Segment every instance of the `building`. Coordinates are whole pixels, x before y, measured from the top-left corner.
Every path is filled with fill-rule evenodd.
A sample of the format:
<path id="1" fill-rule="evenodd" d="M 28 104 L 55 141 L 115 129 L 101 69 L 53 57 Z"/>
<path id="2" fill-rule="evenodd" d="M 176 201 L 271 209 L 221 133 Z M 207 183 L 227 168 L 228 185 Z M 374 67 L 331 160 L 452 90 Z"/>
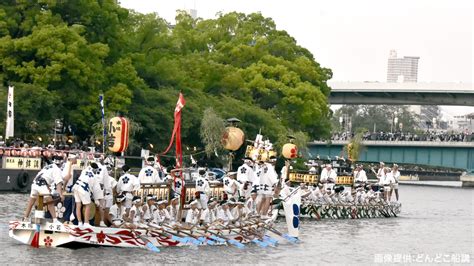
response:
<path id="1" fill-rule="evenodd" d="M 474 132 L 474 113 L 470 114 L 463 115 L 455 116 L 454 116 L 452 120 L 449 121 L 449 129 L 454 131 L 457 132 L 470 132 L 468 133 Z"/>
<path id="2" fill-rule="evenodd" d="M 402 58 L 397 57 L 397 53 L 396 50 L 391 50 L 390 55 L 388 59 L 387 76 L 387 82 L 395 83 L 396 82 L 417 82 L 418 68 L 418 63 L 419 57 L 410 56 L 406 56 Z"/>
<path id="3" fill-rule="evenodd" d="M 187 9 L 187 13 L 194 19 L 197 19 L 197 10 L 195 9 L 190 9 L 188 11 Z"/>

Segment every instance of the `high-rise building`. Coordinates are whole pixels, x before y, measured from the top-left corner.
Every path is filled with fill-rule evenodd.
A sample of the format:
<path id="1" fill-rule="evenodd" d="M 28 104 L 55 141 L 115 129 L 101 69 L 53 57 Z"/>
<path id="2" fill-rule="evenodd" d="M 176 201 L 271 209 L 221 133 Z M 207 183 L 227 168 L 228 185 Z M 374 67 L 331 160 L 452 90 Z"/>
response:
<path id="1" fill-rule="evenodd" d="M 391 50 L 390 55 L 388 60 L 387 77 L 387 82 L 417 82 L 418 67 L 418 63 L 419 57 L 409 56 L 405 56 L 402 58 L 397 57 L 397 53 L 396 50 Z"/>
<path id="2" fill-rule="evenodd" d="M 197 17 L 197 10 L 195 9 L 191 9 L 187 10 L 187 13 L 194 19 L 198 18 Z"/>

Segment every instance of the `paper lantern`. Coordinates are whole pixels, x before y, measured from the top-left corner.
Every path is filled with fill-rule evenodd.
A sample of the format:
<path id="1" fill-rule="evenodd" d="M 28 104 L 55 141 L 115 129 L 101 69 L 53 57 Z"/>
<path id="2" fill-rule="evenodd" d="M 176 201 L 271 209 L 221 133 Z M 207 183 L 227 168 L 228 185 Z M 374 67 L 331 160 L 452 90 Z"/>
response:
<path id="1" fill-rule="evenodd" d="M 245 135 L 243 131 L 241 129 L 234 127 L 227 127 L 222 138 L 222 142 L 223 146 L 226 150 L 235 151 L 239 149 L 242 145 L 243 144 L 245 139 Z"/>
<path id="2" fill-rule="evenodd" d="M 109 135 L 108 142 L 109 150 L 113 152 L 123 152 L 127 149 L 129 140 L 129 124 L 127 119 L 123 117 L 114 117 L 110 119 L 108 131 Z"/>
<path id="3" fill-rule="evenodd" d="M 292 159 L 297 157 L 297 147 L 296 145 L 291 143 L 287 143 L 286 145 L 285 143 L 282 149 L 282 155 L 287 159 Z"/>
<path id="4" fill-rule="evenodd" d="M 259 151 L 256 149 L 252 149 L 248 154 L 247 156 L 251 158 L 253 159 L 251 160 L 255 160 L 253 161 L 257 160 L 257 159 L 259 155 Z"/>

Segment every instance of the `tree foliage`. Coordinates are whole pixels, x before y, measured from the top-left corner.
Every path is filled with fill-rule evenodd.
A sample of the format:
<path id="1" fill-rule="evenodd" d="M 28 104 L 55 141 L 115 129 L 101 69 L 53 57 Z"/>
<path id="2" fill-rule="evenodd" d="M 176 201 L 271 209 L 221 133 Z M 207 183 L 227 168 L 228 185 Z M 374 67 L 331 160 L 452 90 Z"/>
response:
<path id="1" fill-rule="evenodd" d="M 205 147 L 206 154 L 209 156 L 213 153 L 219 151 L 223 149 L 221 141 L 225 130 L 224 120 L 215 113 L 211 106 L 204 111 L 201 123 L 200 129 L 200 133 L 201 139 Z"/>
<path id="2" fill-rule="evenodd" d="M 155 14 L 142 14 L 122 8 L 112 0 L 71 1 L 42 0 L 38 1 L 9 0 L 0 3 L 0 76 L 4 89 L 9 83 L 17 86 L 16 102 L 17 120 L 16 133 L 26 133 L 31 120 L 40 123 L 39 131 L 47 133 L 49 123 L 56 118 L 61 118 L 74 129 L 76 135 L 84 138 L 94 133 L 94 127 L 101 119 L 98 95 L 102 92 L 105 96 L 106 113 L 121 113 L 130 118 L 142 128 L 134 137 L 137 144 L 152 144 L 161 149 L 168 143 L 173 124 L 173 111 L 179 91 L 183 93 L 187 101 L 183 114 L 182 132 L 183 142 L 190 146 L 204 146 L 198 134 L 204 112 L 210 106 L 220 118 L 237 117 L 243 121 L 241 126 L 247 135 L 254 135 L 260 130 L 271 139 L 278 140 L 290 131 L 301 132 L 312 138 L 330 135 L 330 114 L 327 100 L 330 90 L 326 82 L 332 75 L 331 71 L 320 66 L 309 51 L 301 46 L 285 31 L 277 30 L 274 21 L 258 13 L 248 14 L 236 13 L 220 14 L 214 19 L 193 19 L 184 12 L 177 12 L 176 25 L 171 25 Z M 0 103 L 5 99 L 7 93 L 1 92 Z"/>
<path id="3" fill-rule="evenodd" d="M 396 131 L 400 130 L 400 122 L 402 125 L 402 130 L 412 132 L 417 127 L 419 119 L 416 114 L 410 112 L 407 106 L 385 105 L 346 105 L 336 110 L 332 119 L 333 129 L 341 131 L 345 124 L 341 125 L 339 119 L 345 116 L 350 117 L 352 124 L 352 132 L 356 132 L 361 129 L 372 131 L 382 132 L 390 132 L 391 130 Z M 396 116 L 398 120 L 398 124 L 394 125 Z M 343 121 L 343 123 L 347 123 L 347 121 Z"/>

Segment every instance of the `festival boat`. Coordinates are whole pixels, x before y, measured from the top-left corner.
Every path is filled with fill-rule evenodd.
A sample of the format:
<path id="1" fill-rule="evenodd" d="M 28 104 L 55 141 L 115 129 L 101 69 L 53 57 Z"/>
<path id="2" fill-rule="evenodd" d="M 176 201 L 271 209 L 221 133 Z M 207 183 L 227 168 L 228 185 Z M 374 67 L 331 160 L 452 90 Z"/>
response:
<path id="1" fill-rule="evenodd" d="M 325 204 L 317 202 L 307 201 L 302 201 L 301 208 L 301 218 L 310 218 L 318 220 L 325 219 L 351 219 L 374 218 L 384 218 L 397 217 L 401 211 L 401 202 L 390 202 L 367 204 Z M 306 172 L 300 172 L 294 171 L 289 174 L 289 179 L 291 183 L 296 184 L 304 183 L 308 185 L 316 185 L 319 181 L 319 175 Z M 344 171 L 338 171 L 338 174 L 335 185 L 338 186 L 342 186 L 346 189 L 352 189 L 354 182 L 353 177 Z"/>
<path id="2" fill-rule="evenodd" d="M 43 196 L 39 196 L 40 201 L 34 215 L 33 221 L 10 221 L 9 226 L 9 236 L 22 243 L 36 247 L 57 247 L 78 248 L 90 246 L 101 246 L 135 248 L 143 248 L 155 251 L 162 247 L 171 247 L 211 245 L 226 245 L 244 249 L 246 244 L 253 243 L 261 247 L 275 246 L 279 241 L 275 236 L 288 242 L 294 243 L 298 242 L 299 222 L 299 216 L 294 214 L 295 207 L 289 207 L 293 202 L 294 198 L 289 198 L 286 210 L 291 221 L 287 219 L 288 234 L 282 233 L 274 228 L 272 219 L 264 221 L 258 218 L 252 218 L 242 222 L 239 226 L 220 226 L 186 228 L 163 224 L 159 226 L 155 224 L 140 225 L 137 229 L 125 228 L 101 227 L 92 226 L 88 227 L 81 227 L 74 225 L 70 222 L 60 223 L 53 223 L 45 219 L 46 208 L 42 204 Z M 163 198 L 167 198 L 171 189 L 169 184 L 143 184 L 138 194 L 143 196 L 150 194 Z M 72 210 L 73 204 L 65 204 L 65 206 L 55 205 L 58 216 L 67 220 Z M 211 195 L 218 199 L 222 199 L 222 183 L 214 181 L 211 185 Z M 186 185 L 184 191 L 186 200 L 192 199 L 196 188 L 192 185 Z M 93 223 L 97 223 L 94 205 L 92 205 L 90 216 Z M 67 194 L 65 202 L 72 202 L 72 195 Z M 299 210 L 295 213 L 299 215 Z"/>
<path id="3" fill-rule="evenodd" d="M 358 205 L 350 204 L 352 205 L 334 204 L 322 204 L 316 203 L 304 202 L 301 206 L 301 218 L 311 218 L 316 220 L 327 219 L 351 219 L 374 218 L 384 218 L 397 217 L 401 211 L 401 203 L 397 202 L 392 202 L 384 204 L 362 204 Z"/>
<path id="4" fill-rule="evenodd" d="M 15 221 L 10 222 L 9 227 L 9 236 L 22 243 L 36 247 L 57 247 L 78 248 L 90 246 L 102 246 L 132 248 L 168 247 L 187 246 L 194 245 L 198 246 L 203 245 L 229 245 L 241 248 L 245 245 L 252 242 L 260 246 L 267 246 L 278 242 L 268 234 L 278 235 L 292 242 L 298 241 L 297 239 L 289 236 L 285 236 L 261 221 L 255 220 L 245 225 L 237 227 L 226 226 L 218 228 L 196 228 L 192 229 L 176 228 L 166 226 L 150 225 L 138 229 L 99 227 L 81 227 L 70 224 L 53 223 L 44 221 L 40 224 L 36 224 L 31 222 Z"/>

